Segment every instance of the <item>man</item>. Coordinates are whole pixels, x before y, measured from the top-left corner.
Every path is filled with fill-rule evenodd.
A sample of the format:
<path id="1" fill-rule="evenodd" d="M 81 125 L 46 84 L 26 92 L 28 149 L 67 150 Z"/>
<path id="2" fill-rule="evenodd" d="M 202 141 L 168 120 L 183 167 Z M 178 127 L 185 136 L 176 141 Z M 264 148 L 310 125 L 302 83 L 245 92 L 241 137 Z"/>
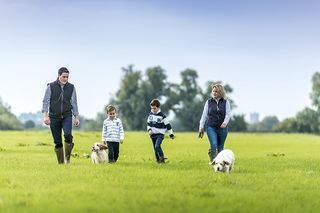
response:
<path id="1" fill-rule="evenodd" d="M 48 84 L 43 101 L 43 106 L 42 111 L 44 118 L 44 122 L 46 125 L 50 125 L 51 132 L 54 140 L 55 146 L 55 151 L 59 165 L 64 163 L 64 157 L 62 139 L 62 129 L 64 133 L 65 143 L 65 163 L 68 164 L 70 163 L 71 152 L 74 146 L 72 132 L 72 115 L 74 115 L 74 124 L 76 127 L 80 125 L 79 116 L 77 102 L 76 91 L 74 85 L 68 82 L 69 72 L 67 68 L 61 67 L 58 71 L 58 76 L 57 80 L 53 82 Z"/>

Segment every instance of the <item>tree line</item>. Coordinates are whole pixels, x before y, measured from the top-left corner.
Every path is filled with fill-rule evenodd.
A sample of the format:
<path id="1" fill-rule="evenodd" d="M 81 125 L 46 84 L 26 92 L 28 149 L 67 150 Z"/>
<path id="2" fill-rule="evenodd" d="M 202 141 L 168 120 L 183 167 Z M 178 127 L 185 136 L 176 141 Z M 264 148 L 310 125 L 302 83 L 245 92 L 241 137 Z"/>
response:
<path id="1" fill-rule="evenodd" d="M 211 85 L 217 83 L 221 83 L 221 81 L 207 81 L 203 89 L 198 83 L 198 75 L 196 70 L 192 69 L 186 69 L 180 72 L 180 83 L 174 83 L 169 81 L 165 70 L 159 66 L 149 68 L 144 72 L 139 70 L 135 70 L 133 65 L 129 65 L 128 67 L 122 68 L 123 75 L 120 82 L 119 88 L 106 104 L 112 104 L 116 106 L 118 110 L 118 115 L 122 120 L 126 130 L 146 130 L 146 118 L 150 110 L 149 103 L 154 98 L 161 100 L 161 110 L 169 116 L 171 123 L 175 130 L 182 131 L 197 131 L 199 122 L 205 101 L 211 97 Z M 295 132 L 304 133 L 314 133 L 318 134 L 320 131 L 320 73 L 316 72 L 312 77 L 312 89 L 310 96 L 313 108 L 307 107 L 297 113 L 295 117 L 287 118 L 280 122 L 276 116 L 267 116 L 260 122 L 253 124 L 249 124 L 246 122 L 243 114 L 233 115 L 229 124 L 229 130 L 239 132 L 284 132 L 291 133 Z M 31 120 L 20 122 L 17 118 L 11 111 L 9 106 L 0 100 L 0 130 L 43 129 L 43 126 L 37 125 Z M 92 131 L 101 131 L 103 121 L 106 117 L 104 112 L 102 111 L 97 114 L 96 119 L 89 119 L 80 115 L 81 125 L 77 130 Z M 228 84 L 224 84 L 227 96 L 233 92 L 232 87 Z M 230 99 L 231 108 L 235 110 L 236 106 L 234 101 Z"/>
<path id="2" fill-rule="evenodd" d="M 133 65 L 129 65 L 128 67 L 122 68 L 123 76 L 120 83 L 120 87 L 108 103 L 115 105 L 118 110 L 118 116 L 122 119 L 125 129 L 130 130 L 145 130 L 147 117 L 150 110 L 150 101 L 155 98 L 159 99 L 161 103 L 161 110 L 169 116 L 170 121 L 174 129 L 180 131 L 197 131 L 204 104 L 207 99 L 211 97 L 211 85 L 217 83 L 221 83 L 221 81 L 208 81 L 203 90 L 199 85 L 197 81 L 198 77 L 196 70 L 188 69 L 181 71 L 180 75 L 181 79 L 179 83 L 174 83 L 169 81 L 165 70 L 159 66 L 149 68 L 144 72 L 134 69 Z M 240 131 L 244 131 L 248 128 L 243 115 L 235 115 L 232 119 L 230 125 L 231 130 Z M 89 129 L 97 127 L 101 130 L 101 122 L 98 126 L 93 120 L 87 121 L 82 128 Z M 231 94 L 233 90 L 230 85 L 226 84 L 224 86 L 227 94 Z M 105 117 L 104 113 L 98 113 L 96 120 L 102 122 Z M 231 107 L 233 110 L 236 106 L 234 101 L 230 99 Z"/>
<path id="3" fill-rule="evenodd" d="M 274 126 L 273 131 L 278 132 L 285 132 L 290 133 L 294 132 L 305 133 L 312 133 L 319 134 L 320 132 L 320 72 L 315 72 L 317 73 L 314 73 L 311 79 L 312 85 L 312 89 L 310 94 L 310 98 L 312 103 L 313 108 L 307 107 L 297 113 L 295 117 L 285 119 L 285 120 Z"/>

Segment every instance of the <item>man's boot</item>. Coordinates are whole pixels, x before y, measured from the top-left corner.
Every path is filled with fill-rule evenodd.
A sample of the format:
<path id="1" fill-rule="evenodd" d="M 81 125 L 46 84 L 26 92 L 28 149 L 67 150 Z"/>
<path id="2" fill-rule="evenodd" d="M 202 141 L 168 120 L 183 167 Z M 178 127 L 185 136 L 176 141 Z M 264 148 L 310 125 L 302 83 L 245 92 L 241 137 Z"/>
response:
<path id="1" fill-rule="evenodd" d="M 57 154 L 57 159 L 59 164 L 64 164 L 64 157 L 63 148 L 61 147 L 59 148 L 55 148 L 56 156 Z"/>
<path id="2" fill-rule="evenodd" d="M 65 154 L 66 164 L 70 164 L 70 162 L 71 152 L 74 146 L 74 143 L 65 143 Z"/>
<path id="3" fill-rule="evenodd" d="M 164 156 L 160 156 L 159 158 L 159 162 L 160 164 L 164 164 L 165 163 L 165 159 Z"/>
<path id="4" fill-rule="evenodd" d="M 212 162 L 216 156 L 217 155 L 217 151 L 215 150 L 209 149 L 208 152 L 209 160 L 210 158 L 209 165 L 213 164 L 212 163 Z"/>

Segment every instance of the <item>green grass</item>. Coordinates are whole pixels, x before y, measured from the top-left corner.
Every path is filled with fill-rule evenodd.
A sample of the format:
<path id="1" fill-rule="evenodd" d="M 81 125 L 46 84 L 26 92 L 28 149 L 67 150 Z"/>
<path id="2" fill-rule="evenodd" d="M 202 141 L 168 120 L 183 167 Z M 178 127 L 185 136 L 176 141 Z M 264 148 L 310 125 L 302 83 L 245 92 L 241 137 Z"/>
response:
<path id="1" fill-rule="evenodd" d="M 318 200 L 320 193 L 320 153 L 320 137 L 311 135 L 287 134 L 229 134 L 225 147 L 233 150 L 236 158 L 235 169 L 231 174 L 214 173 L 208 162 L 207 150 L 209 146 L 206 138 L 201 140 L 197 138 L 197 133 L 177 133 L 175 141 L 165 137 L 163 145 L 164 153 L 169 159 L 168 164 L 162 165 L 155 163 L 152 145 L 145 132 L 126 132 L 126 138 L 124 144 L 120 146 L 120 158 L 116 164 L 93 165 L 90 158 L 86 158 L 86 154 L 91 154 L 91 147 L 93 143 L 100 140 L 100 132 L 93 132 L 89 133 L 79 132 L 74 132 L 75 147 L 73 152 L 78 154 L 78 158 L 72 158 L 72 165 L 57 165 L 50 132 L 9 132 L 1 131 L 0 136 L 0 212 L 154 212 L 269 212 L 320 212 L 320 204 Z"/>

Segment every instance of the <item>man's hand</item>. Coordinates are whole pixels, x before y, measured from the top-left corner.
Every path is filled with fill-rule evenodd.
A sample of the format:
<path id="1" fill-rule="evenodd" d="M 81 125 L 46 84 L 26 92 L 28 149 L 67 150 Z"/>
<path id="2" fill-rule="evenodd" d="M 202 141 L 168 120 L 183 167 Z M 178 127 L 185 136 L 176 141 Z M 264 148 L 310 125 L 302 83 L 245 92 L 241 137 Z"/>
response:
<path id="1" fill-rule="evenodd" d="M 45 112 L 43 120 L 46 125 L 50 125 L 50 119 L 47 112 L 46 114 Z"/>
<path id="2" fill-rule="evenodd" d="M 74 122 L 74 126 L 77 127 L 78 127 L 80 123 L 79 116 L 75 116 Z"/>
<path id="3" fill-rule="evenodd" d="M 120 140 L 120 144 L 123 144 L 123 140 Z"/>
<path id="4" fill-rule="evenodd" d="M 170 134 L 169 136 L 172 140 L 173 138 L 174 140 L 175 136 L 174 134 Z"/>

